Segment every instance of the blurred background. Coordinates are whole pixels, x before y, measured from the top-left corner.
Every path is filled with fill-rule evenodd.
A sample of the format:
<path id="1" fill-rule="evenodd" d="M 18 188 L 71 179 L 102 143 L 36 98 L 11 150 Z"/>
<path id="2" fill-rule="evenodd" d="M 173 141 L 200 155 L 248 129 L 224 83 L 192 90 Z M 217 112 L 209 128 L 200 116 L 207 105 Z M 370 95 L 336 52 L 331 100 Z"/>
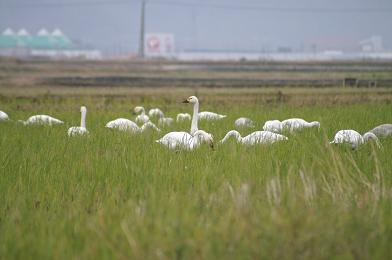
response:
<path id="1" fill-rule="evenodd" d="M 0 0 L 0 56 L 62 58 L 109 59 L 151 58 L 185 60 L 321 60 L 392 59 L 392 2 L 388 0 L 296 0 L 265 1 L 247 0 L 241 1 L 225 0 L 62 0 Z"/>

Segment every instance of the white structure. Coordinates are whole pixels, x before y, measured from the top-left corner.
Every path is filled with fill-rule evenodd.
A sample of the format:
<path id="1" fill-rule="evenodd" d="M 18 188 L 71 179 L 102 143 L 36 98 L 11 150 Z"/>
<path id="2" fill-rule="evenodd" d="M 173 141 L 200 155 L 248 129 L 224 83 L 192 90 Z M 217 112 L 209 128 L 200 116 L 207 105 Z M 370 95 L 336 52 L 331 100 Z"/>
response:
<path id="1" fill-rule="evenodd" d="M 102 59 L 102 55 L 100 51 L 98 50 L 45 50 L 36 50 L 34 49 L 30 51 L 31 56 L 41 57 L 45 57 L 53 59 L 59 59 L 66 58 L 68 59 L 79 58 L 91 60 L 98 60 Z"/>
<path id="2" fill-rule="evenodd" d="M 58 36 L 59 37 L 64 36 L 64 35 L 60 29 L 56 28 L 52 33 L 52 36 Z"/>
<path id="3" fill-rule="evenodd" d="M 19 36 L 29 36 L 30 34 L 23 28 L 21 29 L 17 32 L 18 37 Z"/>
<path id="4" fill-rule="evenodd" d="M 43 28 L 39 30 L 37 34 L 39 36 L 48 36 L 49 34 L 49 32 L 44 28 Z"/>
<path id="5" fill-rule="evenodd" d="M 382 37 L 380 36 L 373 36 L 369 38 L 361 41 L 359 43 L 360 47 L 361 45 L 361 50 L 364 52 L 382 52 L 383 50 L 383 46 Z"/>
<path id="6" fill-rule="evenodd" d="M 175 53 L 174 58 L 185 61 L 239 61 L 243 60 L 254 61 L 332 61 L 336 60 L 338 61 L 371 59 L 380 60 L 392 60 L 392 51 L 372 51 L 350 52 L 343 52 L 339 50 L 326 50 L 326 51 L 314 53 L 306 52 L 279 53 L 275 52 L 270 52 L 266 53 L 262 52 L 232 52 L 210 51 L 184 51 Z"/>
<path id="7" fill-rule="evenodd" d="M 4 30 L 2 34 L 4 35 L 2 36 L 14 36 L 15 34 L 11 28 L 8 28 Z"/>
<path id="8" fill-rule="evenodd" d="M 42 28 L 35 34 L 30 34 L 26 29 L 22 28 L 15 33 L 11 28 L 6 28 L 0 36 L 0 56 L 31 57 L 41 57 L 55 59 L 83 58 L 84 59 L 102 59 L 101 51 L 94 49 L 86 49 L 74 45 L 70 39 L 57 28 L 51 33 L 46 29 Z"/>

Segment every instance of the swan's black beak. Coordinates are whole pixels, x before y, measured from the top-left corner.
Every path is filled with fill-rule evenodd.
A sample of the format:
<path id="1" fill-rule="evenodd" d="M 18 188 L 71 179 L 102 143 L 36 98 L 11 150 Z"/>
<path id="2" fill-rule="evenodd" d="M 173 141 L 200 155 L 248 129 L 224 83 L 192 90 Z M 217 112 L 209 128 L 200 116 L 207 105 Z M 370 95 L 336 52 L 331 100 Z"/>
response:
<path id="1" fill-rule="evenodd" d="M 214 143 L 212 141 L 210 144 L 210 148 L 214 151 L 215 151 Z"/>
<path id="2" fill-rule="evenodd" d="M 182 103 L 188 103 L 190 102 L 186 99 L 187 100 L 182 101 Z"/>

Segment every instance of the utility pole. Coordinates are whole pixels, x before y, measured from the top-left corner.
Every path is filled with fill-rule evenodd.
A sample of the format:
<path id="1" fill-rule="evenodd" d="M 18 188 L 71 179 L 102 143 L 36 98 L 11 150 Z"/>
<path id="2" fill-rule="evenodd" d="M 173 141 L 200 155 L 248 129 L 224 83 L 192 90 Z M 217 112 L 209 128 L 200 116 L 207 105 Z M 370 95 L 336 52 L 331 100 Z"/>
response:
<path id="1" fill-rule="evenodd" d="M 141 17 L 140 23 L 140 27 L 139 44 L 139 53 L 138 53 L 140 58 L 144 58 L 144 45 L 145 27 L 145 10 L 146 0 L 142 0 L 141 3 L 141 13 L 140 17 Z"/>

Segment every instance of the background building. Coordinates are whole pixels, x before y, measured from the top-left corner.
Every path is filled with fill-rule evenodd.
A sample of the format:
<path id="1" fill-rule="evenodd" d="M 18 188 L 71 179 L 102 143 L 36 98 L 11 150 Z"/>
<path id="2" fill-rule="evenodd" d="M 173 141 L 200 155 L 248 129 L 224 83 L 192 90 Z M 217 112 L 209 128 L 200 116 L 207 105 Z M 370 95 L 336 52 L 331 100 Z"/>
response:
<path id="1" fill-rule="evenodd" d="M 361 41 L 359 43 L 360 47 L 361 45 L 361 50 L 364 52 L 380 52 L 384 51 L 382 37 L 380 36 L 373 36 L 369 38 Z"/>
<path id="2" fill-rule="evenodd" d="M 174 36 L 173 34 L 165 33 L 147 33 L 145 36 L 144 48 L 146 57 L 154 57 L 169 58 L 173 58 L 175 54 L 175 43 Z"/>
<path id="3" fill-rule="evenodd" d="M 53 32 L 49 32 L 44 28 L 40 29 L 35 35 L 31 35 L 28 31 L 23 28 L 16 32 L 15 32 L 10 28 L 6 28 L 0 37 L 0 55 L 3 56 L 30 57 L 63 58 L 77 58 L 96 59 L 100 59 L 101 55 L 100 51 L 92 49 L 83 48 L 75 44 L 58 28 L 54 29 Z"/>

